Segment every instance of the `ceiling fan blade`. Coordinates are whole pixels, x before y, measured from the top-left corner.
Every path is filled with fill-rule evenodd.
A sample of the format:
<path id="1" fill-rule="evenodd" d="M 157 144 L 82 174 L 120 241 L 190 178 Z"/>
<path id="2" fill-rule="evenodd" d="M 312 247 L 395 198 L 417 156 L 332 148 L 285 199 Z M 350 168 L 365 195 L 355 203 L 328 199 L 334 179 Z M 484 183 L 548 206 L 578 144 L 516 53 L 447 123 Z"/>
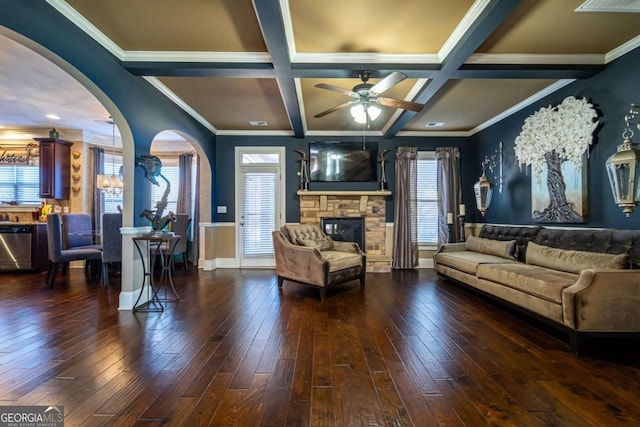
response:
<path id="1" fill-rule="evenodd" d="M 399 108 L 419 112 L 422 110 L 423 106 L 422 104 L 401 100 L 396 99 L 392 98 L 379 97 L 375 99 L 377 103 L 386 107 Z"/>
<path id="2" fill-rule="evenodd" d="M 315 115 L 314 114 L 314 118 L 320 118 L 325 116 L 331 113 L 345 108 L 354 103 L 352 102 L 348 102 L 341 104 L 324 111 Z"/>
<path id="3" fill-rule="evenodd" d="M 370 88 L 370 93 L 376 94 L 380 94 L 407 78 L 408 77 L 404 74 L 395 70 L 394 72 L 387 76 Z"/>
<path id="4" fill-rule="evenodd" d="M 316 84 L 315 87 L 319 88 L 333 91 L 345 94 L 345 95 L 350 96 L 355 98 L 359 98 L 359 96 L 357 93 L 350 90 L 335 86 L 322 83 L 318 84 Z"/>

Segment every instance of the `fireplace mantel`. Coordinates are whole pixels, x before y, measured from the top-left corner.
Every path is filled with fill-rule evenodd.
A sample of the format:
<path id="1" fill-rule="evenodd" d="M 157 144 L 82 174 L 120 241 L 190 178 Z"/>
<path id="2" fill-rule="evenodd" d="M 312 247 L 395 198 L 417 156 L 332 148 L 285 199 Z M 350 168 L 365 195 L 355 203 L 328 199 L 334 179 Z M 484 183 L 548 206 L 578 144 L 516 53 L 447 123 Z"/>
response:
<path id="1" fill-rule="evenodd" d="M 298 190 L 296 195 L 303 196 L 387 196 L 392 194 L 391 191 L 386 190 L 382 191 L 378 190 L 360 191 L 324 191 Z"/>
<path id="2" fill-rule="evenodd" d="M 329 197 L 338 198 L 342 197 L 346 198 L 355 197 L 359 197 L 359 209 L 362 214 L 366 212 L 369 199 L 370 196 L 384 197 L 391 195 L 391 191 L 386 190 L 384 191 L 375 190 L 371 191 L 321 191 L 299 190 L 296 193 L 301 197 L 319 197 L 320 207 L 321 210 L 326 211 L 327 209 Z"/>

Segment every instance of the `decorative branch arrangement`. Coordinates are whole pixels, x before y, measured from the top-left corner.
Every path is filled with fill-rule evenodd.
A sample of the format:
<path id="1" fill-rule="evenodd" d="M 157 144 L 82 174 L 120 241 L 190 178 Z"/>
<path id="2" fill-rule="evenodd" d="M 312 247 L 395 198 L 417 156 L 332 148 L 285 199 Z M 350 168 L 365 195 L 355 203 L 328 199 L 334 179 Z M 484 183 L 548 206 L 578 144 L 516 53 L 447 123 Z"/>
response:
<path id="1" fill-rule="evenodd" d="M 562 103 L 554 107 L 550 106 L 542 108 L 525 120 L 521 133 L 515 140 L 515 155 L 520 165 L 531 165 L 534 175 L 540 180 L 543 165 L 547 163 L 547 185 L 550 199 L 548 207 L 541 212 L 537 213 L 534 219 L 543 222 L 578 222 L 582 220 L 581 216 L 573 210 L 567 199 L 565 192 L 566 187 L 562 173 L 561 166 L 564 161 L 571 161 L 577 169 L 581 165 L 582 158 L 592 142 L 592 135 L 598 123 L 597 113 L 591 104 L 585 99 L 579 99 L 571 96 L 564 99 Z"/>
<path id="2" fill-rule="evenodd" d="M 388 149 L 384 149 L 380 154 L 377 160 L 377 161 L 380 165 L 381 171 L 380 190 L 383 191 L 388 189 L 387 185 L 386 172 L 386 166 L 385 166 L 387 161 L 385 157 L 386 153 L 392 150 Z"/>
<path id="3" fill-rule="evenodd" d="M 297 149 L 293 151 L 297 152 L 301 157 L 296 161 L 300 162 L 300 169 L 299 173 L 300 179 L 300 185 L 299 190 L 308 190 L 309 186 L 309 178 L 307 170 L 307 164 L 309 159 L 308 159 L 306 151 Z"/>

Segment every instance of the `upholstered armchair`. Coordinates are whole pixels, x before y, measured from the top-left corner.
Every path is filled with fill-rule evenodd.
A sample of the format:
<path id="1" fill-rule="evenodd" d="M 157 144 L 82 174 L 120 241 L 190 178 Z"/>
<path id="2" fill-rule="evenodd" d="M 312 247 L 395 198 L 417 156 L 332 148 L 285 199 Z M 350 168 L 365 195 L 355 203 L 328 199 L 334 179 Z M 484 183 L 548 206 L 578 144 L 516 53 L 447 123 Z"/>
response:
<path id="1" fill-rule="evenodd" d="M 272 233 L 274 245 L 278 286 L 282 287 L 285 279 L 318 287 L 321 300 L 326 299 L 327 287 L 357 279 L 363 287 L 365 283 L 366 259 L 364 254 L 356 243 L 334 241 L 322 231 L 318 225 L 312 224 L 301 224 L 299 225 L 285 225 Z"/>

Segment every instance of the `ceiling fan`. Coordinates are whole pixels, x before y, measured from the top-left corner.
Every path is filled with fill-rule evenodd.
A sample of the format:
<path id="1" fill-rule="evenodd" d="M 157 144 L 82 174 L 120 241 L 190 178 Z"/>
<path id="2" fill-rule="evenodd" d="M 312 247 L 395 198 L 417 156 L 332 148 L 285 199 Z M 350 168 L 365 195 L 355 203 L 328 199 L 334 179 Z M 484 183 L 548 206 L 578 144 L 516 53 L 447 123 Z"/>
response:
<path id="1" fill-rule="evenodd" d="M 315 115 L 314 118 L 320 118 L 334 112 L 351 106 L 351 113 L 357 123 L 369 123 L 377 118 L 381 111 L 377 106 L 397 108 L 419 112 L 424 108 L 422 104 L 380 96 L 384 92 L 408 77 L 404 74 L 396 70 L 374 85 L 367 82 L 371 75 L 371 71 L 363 71 L 358 74 L 362 82 L 355 86 L 350 90 L 335 86 L 322 83 L 314 85 L 315 87 L 341 93 L 353 98 L 352 100 L 336 106 Z"/>

